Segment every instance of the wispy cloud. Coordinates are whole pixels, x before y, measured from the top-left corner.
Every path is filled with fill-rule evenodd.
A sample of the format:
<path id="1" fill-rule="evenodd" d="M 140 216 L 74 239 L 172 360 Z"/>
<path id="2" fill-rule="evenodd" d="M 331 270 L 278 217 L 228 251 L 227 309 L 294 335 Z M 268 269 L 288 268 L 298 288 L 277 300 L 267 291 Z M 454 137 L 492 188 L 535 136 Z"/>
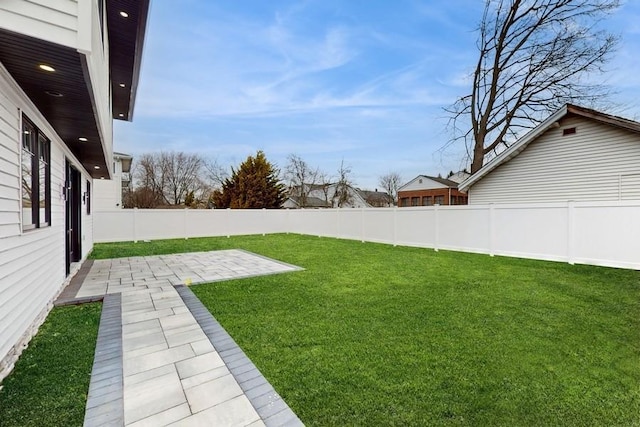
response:
<path id="1" fill-rule="evenodd" d="M 439 149 L 449 140 L 443 108 L 468 91 L 476 51 L 474 31 L 482 9 L 482 2 L 459 2 L 447 0 L 410 0 L 359 2 L 339 0 L 242 0 L 183 0 L 179 2 L 153 2 L 134 122 L 115 125 L 116 149 L 134 154 L 161 149 L 196 151 L 219 159 L 222 164 L 236 164 L 257 149 L 264 149 L 271 160 L 283 166 L 287 154 L 294 152 L 327 171 L 335 170 L 342 158 L 352 165 L 359 185 L 375 187 L 376 176 L 393 169 L 409 178 L 419 173 L 445 173 L 463 166 L 464 147 L 454 147 L 443 154 Z M 628 108 L 628 117 L 638 110 L 640 31 L 640 4 L 628 0 L 621 11 L 612 17 L 610 26 L 623 34 L 623 43 L 610 68 L 609 83 L 621 92 L 620 99 Z"/>

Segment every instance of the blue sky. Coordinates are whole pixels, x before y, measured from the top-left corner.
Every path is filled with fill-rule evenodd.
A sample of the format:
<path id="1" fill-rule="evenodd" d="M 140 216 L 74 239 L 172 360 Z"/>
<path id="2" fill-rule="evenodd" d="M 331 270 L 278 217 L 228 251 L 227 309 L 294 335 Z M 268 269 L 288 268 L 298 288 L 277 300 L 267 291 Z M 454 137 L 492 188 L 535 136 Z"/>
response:
<path id="1" fill-rule="evenodd" d="M 464 168 L 464 147 L 456 146 L 440 151 L 451 136 L 446 128 L 447 116 L 443 109 L 469 90 L 468 75 L 476 58 L 474 30 L 483 10 L 481 0 L 310 0 L 306 1 L 264 0 L 152 0 L 133 123 L 117 121 L 114 125 L 114 150 L 135 155 L 159 150 L 196 152 L 215 159 L 224 166 L 236 165 L 258 150 L 263 150 L 270 161 L 283 168 L 288 155 L 294 153 L 328 173 L 335 174 L 342 160 L 353 169 L 352 180 L 361 188 L 376 189 L 379 176 L 390 171 L 399 172 L 406 182 L 419 174 L 436 174 Z M 612 99 L 621 106 L 613 113 L 640 119 L 640 1 L 630 0 L 606 23 L 623 37 L 605 80 L 617 93 Z"/>

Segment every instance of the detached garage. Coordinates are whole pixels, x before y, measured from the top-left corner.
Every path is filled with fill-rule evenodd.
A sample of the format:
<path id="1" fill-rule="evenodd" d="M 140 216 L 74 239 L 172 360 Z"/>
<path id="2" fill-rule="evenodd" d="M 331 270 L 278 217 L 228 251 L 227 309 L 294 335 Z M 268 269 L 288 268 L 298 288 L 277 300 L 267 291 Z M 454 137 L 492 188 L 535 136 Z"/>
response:
<path id="1" fill-rule="evenodd" d="M 578 106 L 567 104 L 466 180 L 460 184 L 459 190 L 468 192 L 468 204 L 511 203 L 536 203 L 574 201 L 601 201 L 640 200 L 640 123 Z"/>

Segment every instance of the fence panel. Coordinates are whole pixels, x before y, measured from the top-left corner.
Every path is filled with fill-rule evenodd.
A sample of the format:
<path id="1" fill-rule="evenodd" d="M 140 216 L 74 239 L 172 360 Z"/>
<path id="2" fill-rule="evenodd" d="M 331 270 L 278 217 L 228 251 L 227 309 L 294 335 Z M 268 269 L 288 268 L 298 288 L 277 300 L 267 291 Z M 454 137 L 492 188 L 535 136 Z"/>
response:
<path id="1" fill-rule="evenodd" d="M 92 212 L 93 218 L 93 234 L 94 242 L 107 242 L 130 241 L 135 240 L 134 209 L 121 209 L 112 211 L 96 211 Z"/>
<path id="2" fill-rule="evenodd" d="M 187 228 L 187 232 L 185 237 L 198 237 L 221 236 L 227 235 L 229 230 L 228 223 L 229 218 L 225 210 L 192 210 L 186 209 L 185 212 Z"/>
<path id="3" fill-rule="evenodd" d="M 135 209 L 134 214 L 136 230 L 134 240 L 150 240 L 165 239 L 182 238 L 186 237 L 186 231 L 185 210 L 171 209 L 166 210 L 162 209 Z"/>
<path id="4" fill-rule="evenodd" d="M 395 226 L 396 232 L 396 244 L 400 245 L 424 247 L 437 248 L 436 241 L 436 227 L 438 211 L 439 209 L 435 207 L 427 207 L 423 208 L 401 208 L 397 209 Z"/>
<path id="5" fill-rule="evenodd" d="M 363 240 L 362 228 L 363 220 L 363 214 L 364 210 L 360 209 L 336 209 L 337 213 L 337 220 L 338 236 L 346 239 Z"/>
<path id="6" fill-rule="evenodd" d="M 444 249 L 470 252 L 489 253 L 491 248 L 490 245 L 490 209 L 486 206 L 454 206 L 444 209 L 439 207 L 438 214 L 438 247 Z"/>
<path id="7" fill-rule="evenodd" d="M 289 231 L 302 234 L 336 237 L 338 236 L 338 223 L 337 221 L 338 209 L 297 209 L 288 211 L 288 217 Z"/>
<path id="8" fill-rule="evenodd" d="M 552 260 L 565 261 L 569 260 L 568 208 L 566 204 L 562 205 L 530 206 L 522 207 L 507 205 L 494 207 L 494 228 L 493 232 L 494 244 L 494 253 L 500 255 Z"/>
<path id="9" fill-rule="evenodd" d="M 640 269 L 640 207 L 636 204 L 627 204 L 623 202 L 614 209 L 606 205 L 592 206 L 576 205 L 574 212 L 574 257 L 573 261 L 579 263 L 610 266 L 623 268 Z"/>
<path id="10" fill-rule="evenodd" d="M 401 208 L 273 210 L 147 210 L 137 209 L 94 212 L 94 242 L 123 241 L 290 232 L 374 242 L 520 257 L 640 269 L 640 201 L 617 201 L 613 202 L 550 203 L 546 204 L 445 206 Z"/>
<path id="11" fill-rule="evenodd" d="M 363 210 L 363 223 L 362 227 L 363 235 L 362 239 L 367 241 L 392 244 L 395 243 L 395 209 L 391 208 L 377 208 L 373 210 Z"/>

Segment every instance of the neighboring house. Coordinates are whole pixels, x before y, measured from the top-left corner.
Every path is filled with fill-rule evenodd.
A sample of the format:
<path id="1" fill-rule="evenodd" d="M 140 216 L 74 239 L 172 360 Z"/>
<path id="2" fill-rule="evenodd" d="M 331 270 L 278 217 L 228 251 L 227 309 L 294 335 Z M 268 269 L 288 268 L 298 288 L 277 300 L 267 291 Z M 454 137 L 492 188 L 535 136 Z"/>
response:
<path id="1" fill-rule="evenodd" d="M 461 188 L 468 191 L 470 204 L 506 203 L 534 203 L 576 201 L 640 200 L 640 123 L 570 104 L 564 106 L 461 184 Z"/>
<path id="2" fill-rule="evenodd" d="M 342 204 L 339 203 L 340 184 L 336 183 L 328 184 L 315 184 L 308 190 L 307 203 L 307 207 L 326 207 L 321 205 L 313 206 L 309 206 L 312 199 L 320 201 L 328 205 L 329 208 L 360 208 L 383 207 L 393 206 L 390 196 L 385 192 L 361 190 L 350 186 L 346 186 L 345 191 L 344 200 Z M 291 201 L 287 201 L 283 207 L 288 208 L 296 208 L 293 206 L 297 203 L 300 208 L 300 199 L 297 195 L 300 193 L 299 188 L 295 187 L 289 189 Z"/>
<path id="3" fill-rule="evenodd" d="M 322 199 L 315 197 L 307 197 L 305 202 L 302 202 L 301 197 L 297 196 L 289 196 L 285 201 L 282 208 L 289 209 L 294 209 L 307 208 L 311 209 L 316 208 L 330 208 L 331 204 Z"/>
<path id="4" fill-rule="evenodd" d="M 394 206 L 394 202 L 392 198 L 389 194 L 385 192 L 379 191 L 376 188 L 375 191 L 361 190 L 358 189 L 357 191 L 362 198 L 372 207 L 390 207 Z"/>
<path id="5" fill-rule="evenodd" d="M 112 119 L 131 120 L 138 80 L 149 0 L 133 2 L 126 0 L 88 1 L 53 0 L 41 1 L 13 0 L 0 2 L 0 380 L 11 370 L 15 360 L 47 315 L 55 298 L 93 246 L 93 220 L 91 201 L 95 180 L 112 178 Z"/>
<path id="6" fill-rule="evenodd" d="M 103 179 L 94 181 L 93 199 L 94 209 L 98 211 L 117 209 L 123 208 L 123 190 L 126 190 L 130 184 L 130 173 L 132 156 L 123 153 L 113 152 L 113 177 L 111 180 Z"/>
<path id="7" fill-rule="evenodd" d="M 452 171 L 447 177 L 448 180 L 453 181 L 459 184 L 471 176 L 472 175 L 466 171 L 468 170 L 463 170 L 453 173 Z"/>
<path id="8" fill-rule="evenodd" d="M 419 175 L 398 189 L 398 207 L 422 206 L 443 205 L 463 205 L 467 204 L 467 195 L 459 190 L 457 182 L 447 179 L 423 175 Z"/>

